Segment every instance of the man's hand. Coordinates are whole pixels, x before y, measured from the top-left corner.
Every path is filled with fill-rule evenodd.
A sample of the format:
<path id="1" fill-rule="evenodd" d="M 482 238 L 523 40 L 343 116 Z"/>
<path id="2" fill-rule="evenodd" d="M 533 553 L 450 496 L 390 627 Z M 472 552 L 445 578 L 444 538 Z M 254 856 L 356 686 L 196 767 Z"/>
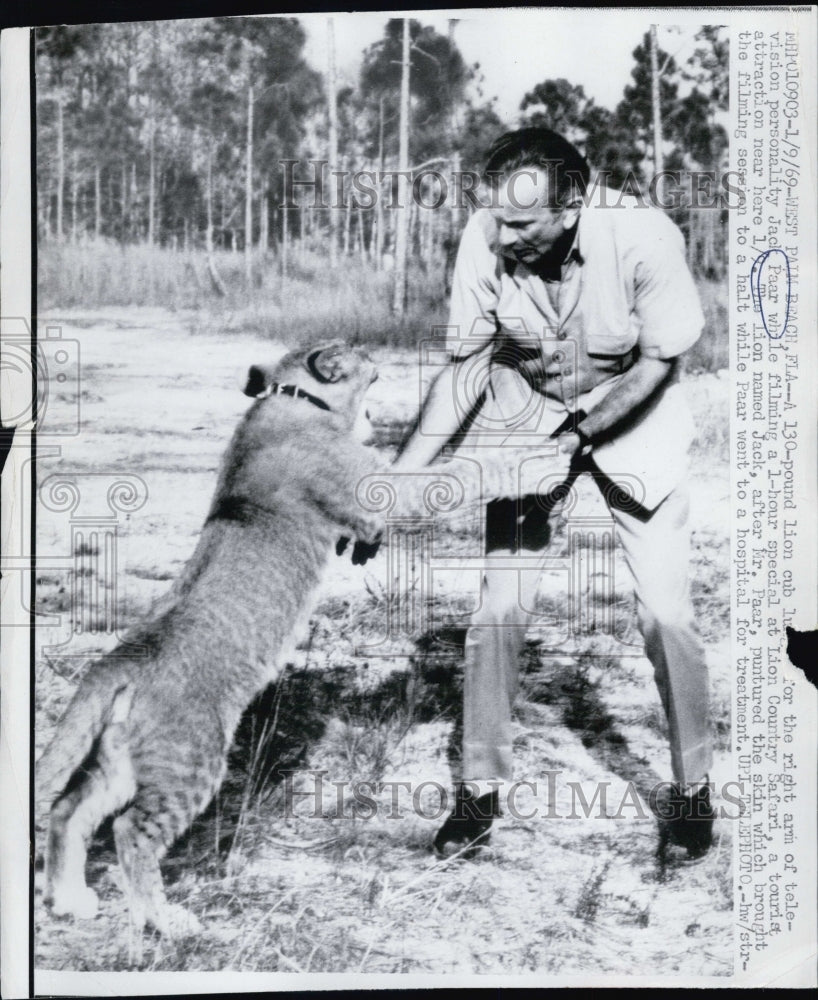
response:
<path id="1" fill-rule="evenodd" d="M 574 413 L 570 413 L 566 418 L 549 436 L 557 441 L 560 456 L 567 456 L 569 463 L 572 458 L 583 449 L 584 444 L 588 442 L 583 440 L 583 436 L 577 432 L 577 425 L 586 419 L 587 415 L 584 410 L 579 410 Z"/>
<path id="2" fill-rule="evenodd" d="M 561 435 L 556 439 L 561 453 L 573 456 L 582 448 L 582 442 L 580 436 L 575 433 L 566 433 Z"/>

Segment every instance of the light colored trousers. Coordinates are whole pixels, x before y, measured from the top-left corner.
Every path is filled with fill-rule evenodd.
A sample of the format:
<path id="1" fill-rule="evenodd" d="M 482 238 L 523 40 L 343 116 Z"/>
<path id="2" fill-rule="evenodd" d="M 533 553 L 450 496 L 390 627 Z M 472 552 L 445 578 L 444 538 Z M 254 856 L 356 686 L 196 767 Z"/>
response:
<path id="1" fill-rule="evenodd" d="M 608 504 L 635 587 L 638 622 L 668 722 L 673 777 L 680 783 L 701 780 L 711 767 L 712 753 L 709 720 L 709 683 L 704 651 L 695 628 L 688 587 L 689 557 L 688 503 L 687 484 L 682 484 L 651 512 L 631 513 Z M 524 549 L 528 554 L 545 551 L 550 537 L 549 516 L 529 498 L 488 505 L 486 529 L 486 560 L 481 605 L 471 619 L 465 642 L 465 662 L 462 776 L 464 780 L 512 780 L 511 710 L 518 686 L 519 664 L 540 574 L 534 569 L 515 573 L 490 567 L 494 557 L 507 558 Z M 601 485 L 610 481 L 591 468 Z"/>

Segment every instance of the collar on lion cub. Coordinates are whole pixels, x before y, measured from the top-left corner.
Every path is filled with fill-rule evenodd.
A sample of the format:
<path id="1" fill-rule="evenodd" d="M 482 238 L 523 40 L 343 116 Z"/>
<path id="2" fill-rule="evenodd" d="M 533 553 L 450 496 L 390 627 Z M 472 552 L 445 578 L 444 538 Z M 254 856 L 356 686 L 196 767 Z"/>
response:
<path id="1" fill-rule="evenodd" d="M 325 410 L 330 410 L 329 405 L 322 399 L 302 389 L 295 385 L 270 382 L 265 390 L 255 395 L 255 399 L 264 399 L 272 395 L 285 395 L 294 398 L 304 398 L 319 408 Z"/>
<path id="2" fill-rule="evenodd" d="M 328 412 L 348 426 L 354 438 L 363 443 L 371 443 L 374 434 L 363 403 L 366 390 L 377 378 L 376 366 L 363 349 L 336 339 L 324 343 L 290 351 L 273 365 L 254 365 L 250 367 L 244 393 L 262 403 L 274 396 L 289 396 L 293 401 L 305 400 L 317 409 L 315 416 L 320 419 L 319 411 Z"/>

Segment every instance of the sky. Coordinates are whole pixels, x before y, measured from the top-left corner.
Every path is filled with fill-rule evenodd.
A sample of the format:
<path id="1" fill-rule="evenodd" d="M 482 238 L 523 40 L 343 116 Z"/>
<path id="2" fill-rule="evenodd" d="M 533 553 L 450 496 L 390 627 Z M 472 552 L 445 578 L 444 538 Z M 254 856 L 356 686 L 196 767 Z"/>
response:
<path id="1" fill-rule="evenodd" d="M 683 62 L 693 50 L 693 36 L 702 23 L 702 12 L 686 11 L 564 9 L 530 8 L 466 9 L 412 12 L 410 16 L 446 35 L 450 16 L 458 18 L 454 38 L 467 64 L 480 63 L 485 100 L 497 96 L 497 109 L 502 118 L 512 120 L 525 93 L 545 79 L 564 77 L 574 84 L 580 84 L 594 101 L 613 110 L 630 78 L 633 52 L 652 20 L 660 25 L 659 46 Z M 381 38 L 387 19 L 404 13 L 355 12 L 330 15 L 324 13 L 299 16 L 308 33 L 306 57 L 322 73 L 327 67 L 327 18 L 333 16 L 338 72 L 342 82 L 354 82 L 364 48 Z"/>

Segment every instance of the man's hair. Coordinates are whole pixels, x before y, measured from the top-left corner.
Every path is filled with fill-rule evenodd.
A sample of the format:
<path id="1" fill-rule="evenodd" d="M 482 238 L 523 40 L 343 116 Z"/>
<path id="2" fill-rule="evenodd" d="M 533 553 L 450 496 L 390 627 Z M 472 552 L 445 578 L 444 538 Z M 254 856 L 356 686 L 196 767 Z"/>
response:
<path id="1" fill-rule="evenodd" d="M 552 206 L 565 205 L 572 198 L 585 193 L 590 177 L 590 166 L 576 147 L 562 136 L 546 127 L 525 127 L 501 135 L 492 145 L 487 154 L 484 176 L 492 184 L 518 170 L 532 168 L 542 170 L 548 179 L 548 204 Z"/>

